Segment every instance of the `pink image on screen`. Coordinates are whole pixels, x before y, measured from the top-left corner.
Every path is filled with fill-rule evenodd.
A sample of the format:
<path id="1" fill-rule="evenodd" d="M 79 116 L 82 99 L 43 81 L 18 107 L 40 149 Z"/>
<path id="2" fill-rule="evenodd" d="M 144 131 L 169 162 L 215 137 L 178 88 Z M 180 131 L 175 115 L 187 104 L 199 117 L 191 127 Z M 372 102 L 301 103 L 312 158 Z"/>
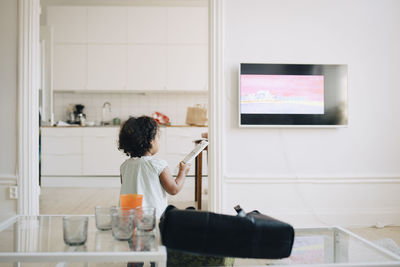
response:
<path id="1" fill-rule="evenodd" d="M 240 82 L 241 113 L 276 114 L 324 114 L 324 75 L 240 75 Z"/>

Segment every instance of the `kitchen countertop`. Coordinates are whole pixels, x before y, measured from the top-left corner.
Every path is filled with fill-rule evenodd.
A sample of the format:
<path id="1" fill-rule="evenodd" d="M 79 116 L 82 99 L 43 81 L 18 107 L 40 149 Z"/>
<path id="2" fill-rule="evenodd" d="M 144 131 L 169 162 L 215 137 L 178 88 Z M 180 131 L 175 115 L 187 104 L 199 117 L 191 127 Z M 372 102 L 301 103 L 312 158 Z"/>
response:
<path id="1" fill-rule="evenodd" d="M 41 126 L 41 128 L 118 128 L 121 126 L 119 125 L 113 125 L 99 126 L 85 126 L 75 125 L 72 125 L 68 126 Z M 206 125 L 202 126 L 192 125 L 160 125 L 160 127 L 209 127 Z"/>

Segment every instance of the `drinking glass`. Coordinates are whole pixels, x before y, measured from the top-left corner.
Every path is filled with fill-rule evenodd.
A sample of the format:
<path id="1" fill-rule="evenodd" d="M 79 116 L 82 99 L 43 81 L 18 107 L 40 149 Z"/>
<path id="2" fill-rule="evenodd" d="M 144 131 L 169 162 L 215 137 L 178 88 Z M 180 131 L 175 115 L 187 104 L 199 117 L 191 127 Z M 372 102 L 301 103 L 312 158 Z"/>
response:
<path id="1" fill-rule="evenodd" d="M 132 239 L 134 231 L 135 223 L 135 219 L 136 213 L 135 209 L 126 210 L 124 209 L 118 208 L 114 208 L 111 210 L 112 226 L 112 234 L 116 240 L 128 240 Z"/>
<path id="2" fill-rule="evenodd" d="M 113 208 L 108 207 L 96 206 L 95 209 L 95 214 L 96 228 L 100 230 L 110 230 L 111 228 L 111 209 Z"/>
<path id="3" fill-rule="evenodd" d="M 153 207 L 144 207 L 142 208 L 138 208 L 136 212 L 137 213 L 136 218 L 136 226 L 138 231 L 143 232 L 148 232 L 152 231 L 155 227 L 156 219 L 155 212 L 155 208 Z"/>
<path id="4" fill-rule="evenodd" d="M 66 216 L 64 217 L 63 218 L 63 232 L 64 242 L 68 245 L 73 246 L 77 246 L 82 245 L 86 242 L 87 238 L 88 222 L 88 217 L 86 216 Z"/>
<path id="5" fill-rule="evenodd" d="M 154 232 L 137 232 L 134 236 L 132 244 L 132 247 L 134 251 L 154 251 L 158 248 L 157 247 L 156 237 Z"/>

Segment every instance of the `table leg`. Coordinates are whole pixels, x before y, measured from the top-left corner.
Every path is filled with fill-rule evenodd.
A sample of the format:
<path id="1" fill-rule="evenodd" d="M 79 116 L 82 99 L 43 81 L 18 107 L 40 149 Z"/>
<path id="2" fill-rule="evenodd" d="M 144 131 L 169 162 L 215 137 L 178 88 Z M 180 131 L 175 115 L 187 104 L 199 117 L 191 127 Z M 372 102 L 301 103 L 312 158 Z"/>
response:
<path id="1" fill-rule="evenodd" d="M 196 203 L 197 199 L 197 194 L 198 190 L 197 186 L 198 176 L 198 157 L 196 157 L 195 160 L 195 174 L 194 172 L 195 176 L 194 174 L 195 179 L 194 183 L 195 185 L 194 196 L 194 200 Z"/>
<path id="2" fill-rule="evenodd" d="M 197 202 L 197 209 L 200 210 L 201 210 L 202 202 L 202 154 L 204 153 L 200 152 L 198 156 L 196 158 L 196 169 L 195 178 L 196 176 L 195 183 L 196 183 L 195 188 L 195 195 L 196 193 L 195 199 Z"/>
<path id="3" fill-rule="evenodd" d="M 166 263 L 163 261 L 157 261 L 159 262 L 155 262 L 155 266 L 158 267 L 166 267 Z"/>
<path id="4" fill-rule="evenodd" d="M 160 260 L 155 262 L 155 267 L 167 267 L 167 263 L 165 262 L 168 260 Z"/>

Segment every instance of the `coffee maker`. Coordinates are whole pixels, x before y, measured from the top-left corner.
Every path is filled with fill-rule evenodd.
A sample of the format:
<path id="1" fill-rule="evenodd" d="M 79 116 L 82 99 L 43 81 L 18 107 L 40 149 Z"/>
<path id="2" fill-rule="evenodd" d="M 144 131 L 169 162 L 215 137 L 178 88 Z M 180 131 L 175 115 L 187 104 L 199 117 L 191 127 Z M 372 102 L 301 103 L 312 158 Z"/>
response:
<path id="1" fill-rule="evenodd" d="M 76 104 L 74 107 L 73 111 L 68 115 L 70 116 L 69 120 L 67 120 L 68 123 L 73 124 L 78 124 L 84 126 L 86 122 L 86 114 L 83 113 L 84 105 L 80 104 Z"/>

